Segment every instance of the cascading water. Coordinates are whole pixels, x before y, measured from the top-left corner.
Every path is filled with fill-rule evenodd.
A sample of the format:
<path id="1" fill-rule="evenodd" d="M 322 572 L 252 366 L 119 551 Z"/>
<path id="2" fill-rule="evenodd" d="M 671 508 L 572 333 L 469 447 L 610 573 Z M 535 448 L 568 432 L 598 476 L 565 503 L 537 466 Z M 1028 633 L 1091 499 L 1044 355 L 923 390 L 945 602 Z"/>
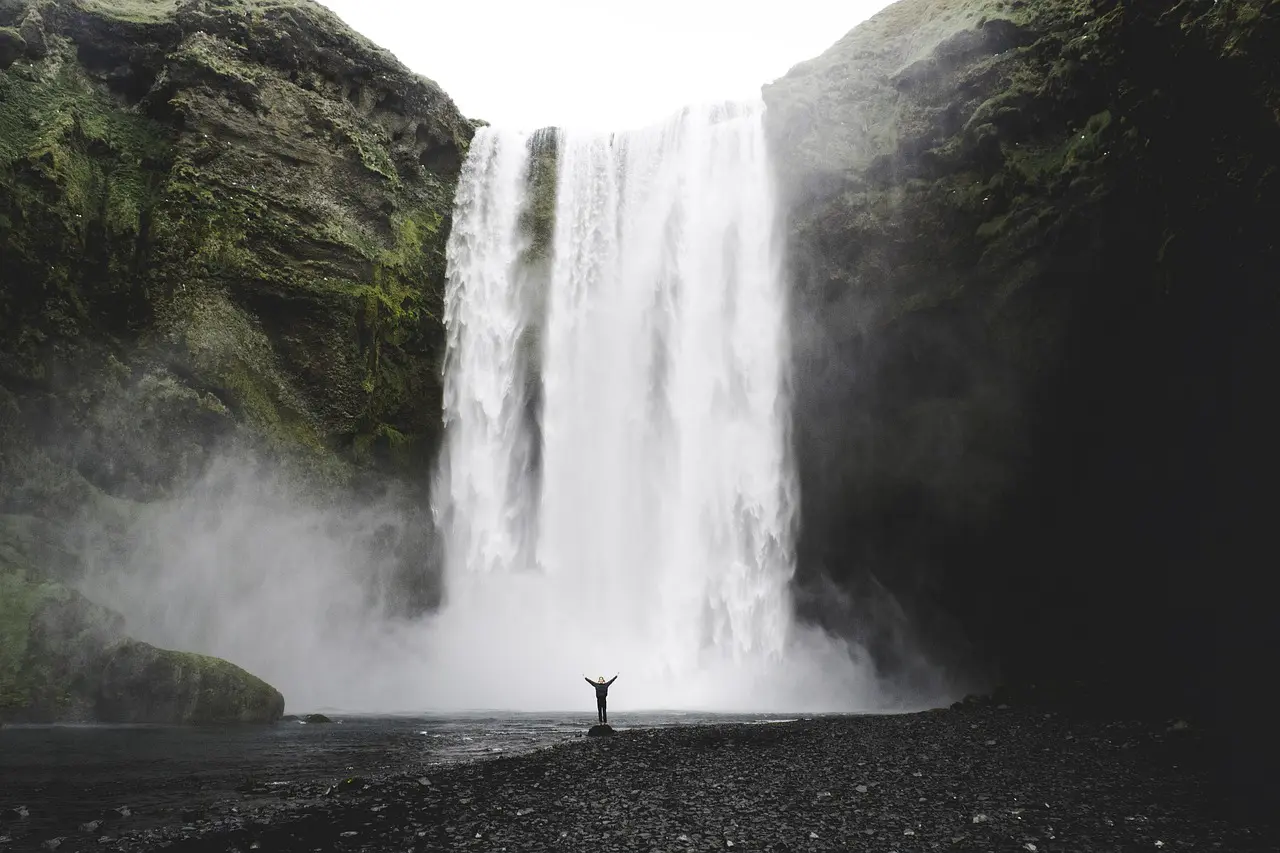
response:
<path id="1" fill-rule="evenodd" d="M 578 673 L 625 675 L 614 690 L 633 707 L 808 710 L 868 708 L 874 691 L 856 650 L 793 624 L 789 596 L 796 494 L 787 437 L 785 300 L 760 104 L 687 109 L 664 125 L 619 135 L 560 133 L 551 273 L 538 281 L 522 261 L 521 215 L 527 202 L 528 136 L 489 128 L 478 131 L 462 176 L 448 258 L 446 408 L 447 439 L 435 496 L 446 548 L 447 603 L 433 622 L 431 690 L 438 706 L 566 708 L 590 703 Z M 536 440 L 528 426 L 529 360 L 519 341 L 526 326 L 541 328 L 541 431 Z"/>

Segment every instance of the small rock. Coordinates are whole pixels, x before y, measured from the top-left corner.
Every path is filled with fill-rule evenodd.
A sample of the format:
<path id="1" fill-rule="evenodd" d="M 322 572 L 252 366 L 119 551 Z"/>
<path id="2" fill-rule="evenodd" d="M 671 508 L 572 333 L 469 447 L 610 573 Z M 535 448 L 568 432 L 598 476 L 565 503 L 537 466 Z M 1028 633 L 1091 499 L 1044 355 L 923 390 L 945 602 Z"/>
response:
<path id="1" fill-rule="evenodd" d="M 817 833 L 813 831 L 811 831 L 809 835 L 810 840 L 818 839 L 819 837 Z"/>
<path id="2" fill-rule="evenodd" d="M 996 745 L 997 741 L 993 739 L 992 739 L 985 741 L 985 745 L 989 746 L 993 746 Z"/>
<path id="3" fill-rule="evenodd" d="M 57 850 L 62 844 L 65 837 L 58 837 L 51 839 L 49 839 L 43 842 L 42 847 L 48 850 Z"/>
<path id="4" fill-rule="evenodd" d="M 859 785 L 854 789 L 859 793 L 867 793 L 869 788 L 865 785 Z"/>
<path id="5" fill-rule="evenodd" d="M 1024 845 L 1024 849 L 1032 853 L 1036 853 L 1038 847 L 1034 844 L 1029 842 Z"/>
<path id="6" fill-rule="evenodd" d="M 355 831 L 345 831 L 340 833 L 341 837 L 353 837 L 359 834 Z"/>
<path id="7" fill-rule="evenodd" d="M 130 807 L 126 806 L 122 806 L 115 810 L 122 818 L 126 818 L 131 817 L 132 813 Z"/>
<path id="8" fill-rule="evenodd" d="M 972 819 L 972 823 L 976 824 L 985 823 L 989 821 L 989 817 L 985 814 L 980 813 L 973 816 Z"/>
<path id="9" fill-rule="evenodd" d="M 523 808 L 517 810 L 517 816 L 522 817 L 534 813 L 535 810 L 532 808 Z"/>
<path id="10" fill-rule="evenodd" d="M 915 834 L 914 830 L 910 829 L 905 829 L 903 835 L 906 836 L 914 836 Z"/>
<path id="11" fill-rule="evenodd" d="M 80 825 L 80 830 L 87 833 L 94 833 L 102 824 L 102 820 L 94 820 Z"/>

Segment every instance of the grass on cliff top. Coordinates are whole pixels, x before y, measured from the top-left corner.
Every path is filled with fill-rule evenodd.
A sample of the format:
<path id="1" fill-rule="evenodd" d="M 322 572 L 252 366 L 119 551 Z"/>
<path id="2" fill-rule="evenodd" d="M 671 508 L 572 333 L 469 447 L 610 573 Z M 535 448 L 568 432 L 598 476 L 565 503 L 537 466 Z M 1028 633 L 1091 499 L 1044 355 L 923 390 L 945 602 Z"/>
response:
<path id="1" fill-rule="evenodd" d="M 173 17 L 178 7 L 178 0 L 75 0 L 75 4 L 86 11 L 100 16 L 128 22 L 145 24 L 162 22 Z"/>
<path id="2" fill-rule="evenodd" d="M 164 22 L 175 17 L 180 0 L 73 0 L 76 6 L 88 12 L 107 18 L 139 24 L 151 24 Z M 229 13 L 256 10 L 265 11 L 280 8 L 305 8 L 334 17 L 329 10 L 310 0 L 236 0 L 233 7 L 225 10 Z"/>

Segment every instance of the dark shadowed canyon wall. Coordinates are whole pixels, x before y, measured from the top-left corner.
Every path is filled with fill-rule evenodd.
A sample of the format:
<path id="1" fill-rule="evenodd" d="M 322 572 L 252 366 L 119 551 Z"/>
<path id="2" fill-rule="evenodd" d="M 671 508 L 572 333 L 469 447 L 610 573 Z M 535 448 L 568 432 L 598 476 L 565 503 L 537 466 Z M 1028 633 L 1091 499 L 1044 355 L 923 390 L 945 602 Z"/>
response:
<path id="1" fill-rule="evenodd" d="M 804 504 L 800 585 L 812 616 L 894 650 L 894 626 L 880 627 L 881 601 L 891 599 L 935 656 L 996 666 L 1001 680 L 1093 693 L 1110 706 L 1193 710 L 1241 735 L 1229 761 L 1261 769 L 1275 747 L 1263 701 L 1274 665 L 1276 620 L 1263 595 L 1275 561 L 1276 408 L 1270 399 L 1280 358 L 1280 62 L 1280 3 L 903 0 L 765 89 L 773 140 L 791 216 L 797 438 Z M 853 593 L 847 600 L 823 592 L 831 585 Z"/>

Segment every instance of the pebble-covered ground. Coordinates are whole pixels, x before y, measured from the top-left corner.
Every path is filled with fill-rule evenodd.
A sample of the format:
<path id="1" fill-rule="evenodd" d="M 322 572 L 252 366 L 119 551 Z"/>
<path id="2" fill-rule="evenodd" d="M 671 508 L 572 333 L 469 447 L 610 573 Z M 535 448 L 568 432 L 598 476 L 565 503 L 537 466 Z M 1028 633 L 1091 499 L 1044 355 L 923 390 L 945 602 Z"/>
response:
<path id="1" fill-rule="evenodd" d="M 1031 853 L 1094 851 L 1280 851 L 1275 831 L 1222 818 L 1222 804 L 1196 770 L 1199 734 L 1181 724 L 1108 723 L 987 705 L 910 715 L 825 718 L 780 724 L 704 726 L 622 732 L 614 737 L 586 739 L 520 757 L 486 760 L 439 769 L 433 774 L 350 779 L 293 792 L 287 800 L 248 808 L 229 801 L 178 826 L 131 831 L 125 816 L 66 835 L 53 850 L 280 851 L 346 850 L 353 851 L 695 851 L 1027 851 Z"/>

